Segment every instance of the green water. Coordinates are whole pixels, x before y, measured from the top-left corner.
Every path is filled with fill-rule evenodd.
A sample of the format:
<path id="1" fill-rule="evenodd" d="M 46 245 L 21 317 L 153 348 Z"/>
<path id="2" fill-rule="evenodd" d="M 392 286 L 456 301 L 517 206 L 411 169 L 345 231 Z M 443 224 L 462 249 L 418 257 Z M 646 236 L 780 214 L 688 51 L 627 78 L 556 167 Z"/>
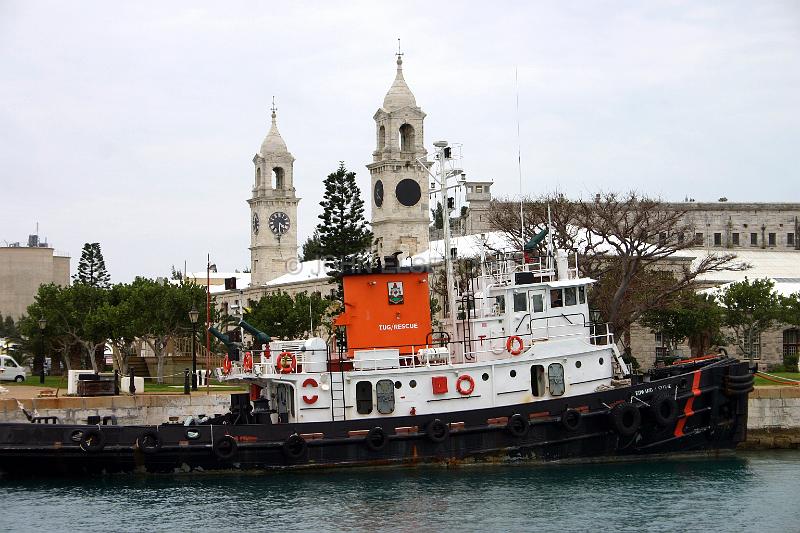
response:
<path id="1" fill-rule="evenodd" d="M 800 531 L 800 451 L 775 451 L 714 458 L 664 459 L 627 463 L 552 465 L 512 464 L 459 467 L 422 467 L 410 469 L 349 470 L 330 472 L 266 474 L 210 474 L 163 476 L 116 476 L 79 480 L 0 480 L 0 493 L 5 510 L 0 527 L 7 531 L 352 531 L 398 530 L 420 533 L 430 531 L 677 531 L 746 531 L 775 533 Z"/>

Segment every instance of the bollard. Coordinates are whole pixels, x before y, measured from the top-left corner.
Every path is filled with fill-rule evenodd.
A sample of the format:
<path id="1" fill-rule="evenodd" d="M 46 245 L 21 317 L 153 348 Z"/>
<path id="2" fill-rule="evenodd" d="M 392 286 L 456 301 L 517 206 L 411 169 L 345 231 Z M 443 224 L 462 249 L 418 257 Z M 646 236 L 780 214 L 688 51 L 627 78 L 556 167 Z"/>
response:
<path id="1" fill-rule="evenodd" d="M 135 382 L 135 372 L 133 368 L 129 368 L 129 394 L 134 395 L 136 391 Z"/>
<path id="2" fill-rule="evenodd" d="M 187 367 L 184 372 L 184 394 L 189 396 L 191 387 L 190 382 L 190 371 Z"/>

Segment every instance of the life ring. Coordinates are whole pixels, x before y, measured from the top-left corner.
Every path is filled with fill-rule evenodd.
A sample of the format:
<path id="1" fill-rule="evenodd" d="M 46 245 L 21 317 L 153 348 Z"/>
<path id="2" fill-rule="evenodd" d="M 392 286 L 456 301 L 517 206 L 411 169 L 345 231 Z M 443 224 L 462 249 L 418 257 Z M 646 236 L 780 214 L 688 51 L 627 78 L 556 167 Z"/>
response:
<path id="1" fill-rule="evenodd" d="M 678 417 L 678 408 L 676 400 L 668 393 L 659 393 L 654 395 L 650 402 L 650 411 L 657 424 L 662 427 L 667 427 L 672 425 Z"/>
<path id="2" fill-rule="evenodd" d="M 228 355 L 226 355 L 223 360 L 222 365 L 222 370 L 223 374 L 227 375 L 231 372 L 232 366 L 232 364 L 230 360 Z"/>
<path id="3" fill-rule="evenodd" d="M 459 393 L 464 396 L 468 396 L 474 391 L 475 387 L 475 381 L 470 375 L 464 374 L 459 376 L 456 382 L 456 388 Z M 462 384 L 466 382 L 468 384 L 466 389 L 462 388 Z"/>
<path id="4" fill-rule="evenodd" d="M 303 381 L 302 387 L 318 387 L 318 382 L 312 378 L 308 378 Z M 318 395 L 314 394 L 316 395 L 310 396 L 302 396 L 303 401 L 307 404 L 312 404 L 316 403 L 318 399 Z"/>
<path id="5" fill-rule="evenodd" d="M 302 457 L 306 453 L 307 447 L 307 443 L 305 439 L 296 433 L 294 433 L 288 437 L 282 446 L 282 450 L 287 458 L 296 460 Z"/>
<path id="6" fill-rule="evenodd" d="M 95 453 L 100 451 L 103 449 L 105 442 L 104 434 L 98 429 L 91 429 L 82 433 L 80 440 L 80 447 L 84 452 L 91 453 Z"/>
<path id="7" fill-rule="evenodd" d="M 291 373 L 295 371 L 297 363 L 296 356 L 290 352 L 285 351 L 280 353 L 278 357 L 276 366 L 279 372 L 283 374 Z"/>
<path id="8" fill-rule="evenodd" d="M 435 419 L 427 424 L 426 431 L 427 436 L 433 443 L 441 443 L 449 436 L 449 426 L 439 419 Z"/>
<path id="9" fill-rule="evenodd" d="M 372 427 L 367 434 L 364 441 L 366 446 L 373 451 L 378 451 L 384 448 L 388 442 L 388 436 L 384 430 L 380 427 Z"/>
<path id="10" fill-rule="evenodd" d="M 529 421 L 521 414 L 518 413 L 511 416 L 507 422 L 506 429 L 512 436 L 519 438 L 526 436 L 529 431 L 530 427 Z"/>
<path id="11" fill-rule="evenodd" d="M 139 449 L 145 454 L 150 455 L 156 454 L 161 448 L 162 442 L 156 431 L 148 430 L 137 437 L 136 444 Z"/>
<path id="12" fill-rule="evenodd" d="M 253 360 L 251 352 L 246 352 L 243 359 L 243 367 L 244 371 L 249 372 L 251 372 L 253 368 Z"/>
<path id="13" fill-rule="evenodd" d="M 641 412 L 631 402 L 623 402 L 613 407 L 610 412 L 611 421 L 614 428 L 619 435 L 625 437 L 631 437 L 639 430 L 641 423 Z"/>
<path id="14" fill-rule="evenodd" d="M 506 349 L 510 354 L 514 356 L 518 355 L 522 352 L 524 348 L 524 344 L 522 338 L 518 336 L 514 335 L 509 337 L 506 342 Z M 513 346 L 517 343 L 517 347 Z"/>
<path id="15" fill-rule="evenodd" d="M 237 454 L 238 448 L 238 444 L 235 438 L 229 435 L 225 435 L 215 442 L 212 448 L 215 456 L 219 459 L 225 461 L 232 459 Z"/>
<path id="16" fill-rule="evenodd" d="M 578 430 L 581 425 L 582 421 L 582 416 L 581 412 L 576 409 L 566 409 L 563 413 L 561 417 L 561 423 L 563 427 L 569 431 L 574 431 Z"/>

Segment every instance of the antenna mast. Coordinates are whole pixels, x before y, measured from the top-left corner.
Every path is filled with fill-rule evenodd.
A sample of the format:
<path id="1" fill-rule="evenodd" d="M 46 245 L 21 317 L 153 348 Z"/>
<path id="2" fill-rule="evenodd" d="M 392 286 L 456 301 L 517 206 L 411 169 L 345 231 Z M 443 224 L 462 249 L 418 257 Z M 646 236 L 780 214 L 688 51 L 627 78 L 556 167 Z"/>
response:
<path id="1" fill-rule="evenodd" d="M 518 169 L 519 183 L 520 205 L 520 220 L 521 242 L 524 251 L 525 242 L 523 204 L 523 187 L 521 163 L 521 139 L 520 130 L 519 107 L 519 93 L 518 70 L 515 66 L 516 105 L 516 119 L 518 148 Z"/>

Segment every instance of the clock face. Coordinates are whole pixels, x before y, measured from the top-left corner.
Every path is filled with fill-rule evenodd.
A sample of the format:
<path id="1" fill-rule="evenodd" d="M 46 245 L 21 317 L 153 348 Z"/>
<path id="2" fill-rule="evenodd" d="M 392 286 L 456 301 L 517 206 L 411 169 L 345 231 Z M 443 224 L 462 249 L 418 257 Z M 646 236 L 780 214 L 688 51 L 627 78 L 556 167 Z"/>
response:
<path id="1" fill-rule="evenodd" d="M 259 218 L 257 213 L 253 213 L 252 224 L 252 228 L 254 233 L 257 234 L 259 230 L 260 226 L 260 223 Z"/>
<path id="2" fill-rule="evenodd" d="M 269 218 L 269 228 L 274 234 L 279 236 L 285 234 L 289 230 L 290 226 L 290 218 L 286 213 L 282 212 L 274 212 Z"/>
<path id="3" fill-rule="evenodd" d="M 416 205 L 419 201 L 421 197 L 421 189 L 419 184 L 412 179 L 403 179 L 397 184 L 395 193 L 396 193 L 397 198 L 402 205 L 409 207 Z"/>
<path id="4" fill-rule="evenodd" d="M 383 202 L 384 192 L 383 184 L 381 180 L 379 180 L 375 183 L 374 190 L 374 203 L 376 207 L 381 207 Z"/>

